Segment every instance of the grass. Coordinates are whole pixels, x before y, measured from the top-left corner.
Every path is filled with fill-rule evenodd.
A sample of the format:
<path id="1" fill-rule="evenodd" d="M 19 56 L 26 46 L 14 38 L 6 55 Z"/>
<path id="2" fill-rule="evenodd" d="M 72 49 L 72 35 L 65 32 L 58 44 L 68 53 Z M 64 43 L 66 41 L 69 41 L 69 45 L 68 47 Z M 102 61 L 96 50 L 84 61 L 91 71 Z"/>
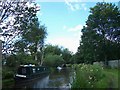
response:
<path id="1" fill-rule="evenodd" d="M 72 85 L 72 89 L 77 88 L 117 88 L 119 87 L 118 83 L 119 85 L 118 81 L 119 79 L 118 75 L 119 77 L 118 73 L 120 73 L 119 69 L 107 69 L 97 65 L 90 65 L 80 64 L 74 67 L 77 68 L 76 71 L 75 79 L 73 81 Z"/>
<path id="2" fill-rule="evenodd" d="M 9 87 L 14 84 L 14 80 L 15 79 L 12 78 L 8 79 L 2 80 L 2 87 L 5 88 Z"/>
<path id="3" fill-rule="evenodd" d="M 118 76 L 118 69 L 105 69 L 104 72 L 105 76 L 99 81 L 96 83 L 96 87 L 99 88 L 118 88 L 119 84 L 118 86 L 118 79 L 119 81 Z"/>
<path id="4" fill-rule="evenodd" d="M 14 70 L 13 72 L 14 69 L 10 67 L 3 67 L 2 70 L 2 87 L 5 88 L 10 86 L 13 85 L 14 81 L 13 77 L 14 75 Z"/>

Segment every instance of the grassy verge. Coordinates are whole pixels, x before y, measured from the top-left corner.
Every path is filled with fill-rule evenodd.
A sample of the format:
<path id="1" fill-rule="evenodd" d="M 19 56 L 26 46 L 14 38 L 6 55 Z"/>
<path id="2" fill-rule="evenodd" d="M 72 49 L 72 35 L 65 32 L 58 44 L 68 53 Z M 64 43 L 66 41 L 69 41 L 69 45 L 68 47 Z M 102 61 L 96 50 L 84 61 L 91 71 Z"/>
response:
<path id="1" fill-rule="evenodd" d="M 10 86 L 14 84 L 14 79 L 10 78 L 12 79 L 8 79 L 2 80 L 2 86 L 3 88 L 12 87 Z"/>
<path id="2" fill-rule="evenodd" d="M 9 86 L 13 85 L 14 81 L 13 77 L 14 75 L 14 68 L 8 67 L 3 67 L 2 70 L 2 87 L 4 88 L 11 87 Z"/>
<path id="3" fill-rule="evenodd" d="M 118 79 L 118 74 L 120 71 L 117 69 L 106 69 L 100 66 L 96 65 L 89 65 L 82 64 L 75 66 L 76 70 L 75 80 L 74 78 L 72 85 L 72 89 L 79 88 L 117 88 L 119 87 L 118 83 L 119 84 L 118 82 L 119 78 Z"/>
<path id="4" fill-rule="evenodd" d="M 96 83 L 96 87 L 99 88 L 118 88 L 119 84 L 118 86 L 119 83 L 118 82 L 119 78 L 118 80 L 118 69 L 106 69 L 102 72 L 104 72 L 105 76 L 100 80 Z"/>

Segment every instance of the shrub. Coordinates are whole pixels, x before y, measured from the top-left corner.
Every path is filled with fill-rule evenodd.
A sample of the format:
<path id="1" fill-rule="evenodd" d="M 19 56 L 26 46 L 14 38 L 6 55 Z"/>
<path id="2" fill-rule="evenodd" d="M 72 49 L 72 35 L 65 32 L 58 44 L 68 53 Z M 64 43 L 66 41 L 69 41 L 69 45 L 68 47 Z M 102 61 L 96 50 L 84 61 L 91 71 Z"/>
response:
<path id="1" fill-rule="evenodd" d="M 13 78 L 14 74 L 14 72 L 12 71 L 4 71 L 2 74 L 2 78 L 4 79 L 8 79 Z"/>
<path id="2" fill-rule="evenodd" d="M 76 70 L 76 74 L 75 79 L 74 79 L 72 84 L 72 88 L 91 88 L 96 87 L 94 86 L 96 82 L 100 80 L 104 75 L 102 68 L 103 69 L 101 66 L 94 65 L 90 65 L 80 64 L 78 66 L 77 64 Z"/>
<path id="3" fill-rule="evenodd" d="M 52 67 L 56 67 L 62 65 L 64 62 L 63 58 L 58 55 L 56 55 L 48 54 L 45 58 L 44 65 Z"/>

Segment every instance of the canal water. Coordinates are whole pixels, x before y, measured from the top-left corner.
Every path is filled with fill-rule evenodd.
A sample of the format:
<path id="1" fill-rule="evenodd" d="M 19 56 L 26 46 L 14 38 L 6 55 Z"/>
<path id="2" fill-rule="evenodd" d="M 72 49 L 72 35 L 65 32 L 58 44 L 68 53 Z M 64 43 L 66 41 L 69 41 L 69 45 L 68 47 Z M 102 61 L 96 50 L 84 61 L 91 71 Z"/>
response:
<path id="1" fill-rule="evenodd" d="M 27 88 L 39 88 L 37 89 L 42 88 L 58 88 L 56 89 L 60 88 L 58 89 L 64 89 L 62 88 L 69 90 L 70 89 L 73 78 L 73 74 L 74 74 L 72 69 L 70 68 L 64 68 L 66 69 L 58 70 L 57 69 L 50 73 L 51 74 L 45 75 L 36 80 L 22 84 L 16 85 L 14 85 L 14 88 L 24 88 L 22 89 Z"/>

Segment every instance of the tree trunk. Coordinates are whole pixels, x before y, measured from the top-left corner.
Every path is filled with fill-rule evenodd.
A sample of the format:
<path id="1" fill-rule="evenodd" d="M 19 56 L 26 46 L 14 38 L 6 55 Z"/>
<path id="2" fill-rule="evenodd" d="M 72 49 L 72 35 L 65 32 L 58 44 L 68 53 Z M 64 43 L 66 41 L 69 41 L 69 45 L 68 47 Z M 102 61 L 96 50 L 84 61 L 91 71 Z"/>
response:
<path id="1" fill-rule="evenodd" d="M 105 56 L 105 67 L 108 67 L 108 63 L 106 55 Z"/>
<path id="2" fill-rule="evenodd" d="M 37 61 L 38 60 L 37 55 L 38 48 L 37 47 L 38 45 L 36 41 L 35 46 L 35 61 Z"/>
<path id="3" fill-rule="evenodd" d="M 37 61 L 37 51 L 35 54 L 35 61 Z"/>
<path id="4" fill-rule="evenodd" d="M 2 41 L 0 39 L 0 89 L 2 90 Z"/>
<path id="5" fill-rule="evenodd" d="M 43 62 L 43 52 L 41 56 L 40 66 L 42 66 Z"/>

